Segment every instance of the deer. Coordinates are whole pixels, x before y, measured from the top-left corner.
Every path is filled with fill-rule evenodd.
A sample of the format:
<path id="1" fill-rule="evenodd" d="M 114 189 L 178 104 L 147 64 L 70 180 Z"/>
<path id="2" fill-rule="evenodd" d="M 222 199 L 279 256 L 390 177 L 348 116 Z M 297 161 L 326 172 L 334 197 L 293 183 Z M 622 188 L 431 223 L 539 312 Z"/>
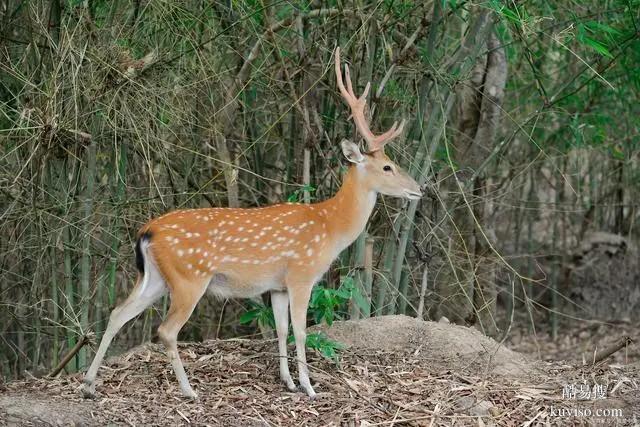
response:
<path id="1" fill-rule="evenodd" d="M 197 394 L 190 385 L 177 348 L 178 333 L 188 320 L 199 300 L 207 293 L 223 298 L 250 298 L 269 292 L 276 326 L 280 378 L 290 392 L 298 390 L 289 371 L 287 344 L 290 317 L 295 343 L 299 385 L 311 400 L 317 396 L 309 377 L 306 355 L 307 310 L 312 288 L 342 251 L 355 241 L 364 230 L 374 208 L 378 194 L 409 199 L 422 198 L 421 188 L 411 176 L 384 154 L 384 146 L 402 133 L 404 122 L 394 122 L 390 129 L 378 136 L 372 132 L 365 114 L 366 100 L 370 87 L 369 82 L 359 98 L 354 94 L 349 68 L 345 63 L 345 80 L 341 71 L 339 46 L 335 52 L 335 70 L 339 91 L 351 110 L 351 116 L 358 132 L 366 142 L 368 151 L 362 152 L 357 144 L 347 139 L 341 141 L 342 153 L 350 164 L 339 190 L 333 197 L 321 202 L 307 204 L 287 203 L 255 208 L 202 208 L 172 211 L 150 221 L 140 229 L 135 249 L 135 256 L 138 275 L 136 283 L 128 298 L 111 312 L 107 327 L 81 387 L 84 398 L 94 397 L 96 375 L 112 339 L 124 325 L 168 292 L 170 296 L 170 309 L 157 331 L 159 339 L 164 345 L 182 394 L 188 398 L 197 399 Z"/>

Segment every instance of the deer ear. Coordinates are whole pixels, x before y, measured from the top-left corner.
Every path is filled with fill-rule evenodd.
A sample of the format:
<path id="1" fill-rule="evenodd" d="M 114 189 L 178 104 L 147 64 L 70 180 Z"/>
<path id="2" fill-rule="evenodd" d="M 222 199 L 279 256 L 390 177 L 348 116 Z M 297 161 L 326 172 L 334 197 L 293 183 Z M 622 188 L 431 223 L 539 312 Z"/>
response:
<path id="1" fill-rule="evenodd" d="M 360 163 L 364 161 L 364 156 L 361 152 L 358 146 L 354 143 L 350 141 L 345 139 L 341 143 L 342 150 L 344 155 L 349 162 L 356 163 Z"/>

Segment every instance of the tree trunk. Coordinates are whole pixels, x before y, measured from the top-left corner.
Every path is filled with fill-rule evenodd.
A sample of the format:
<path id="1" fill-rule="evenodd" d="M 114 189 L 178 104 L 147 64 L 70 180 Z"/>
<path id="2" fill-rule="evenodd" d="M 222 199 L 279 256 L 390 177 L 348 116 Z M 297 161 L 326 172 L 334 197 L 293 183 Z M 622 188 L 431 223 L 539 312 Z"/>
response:
<path id="1" fill-rule="evenodd" d="M 489 32 L 487 43 L 487 54 L 475 65 L 469 82 L 459 94 L 458 138 L 454 142 L 453 157 L 460 170 L 453 172 L 444 184 L 451 207 L 451 251 L 448 255 L 453 261 L 455 271 L 440 275 L 435 288 L 444 301 L 437 316 L 443 315 L 455 321 L 464 321 L 475 324 L 489 336 L 498 333 L 495 318 L 496 301 L 495 266 L 491 255 L 493 251 L 493 229 L 489 226 L 491 213 L 486 204 L 488 183 L 481 168 L 492 153 L 500 116 L 507 74 L 506 57 L 495 33 Z M 470 184 L 462 181 L 469 172 L 477 177 Z M 457 206 L 456 200 L 464 200 L 463 204 Z"/>

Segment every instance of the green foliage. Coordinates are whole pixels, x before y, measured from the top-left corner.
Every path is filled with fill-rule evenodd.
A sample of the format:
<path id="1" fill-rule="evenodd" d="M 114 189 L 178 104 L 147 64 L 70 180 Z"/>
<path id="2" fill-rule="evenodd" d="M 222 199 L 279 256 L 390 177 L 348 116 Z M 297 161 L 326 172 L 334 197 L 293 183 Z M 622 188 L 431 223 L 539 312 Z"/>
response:
<path id="1" fill-rule="evenodd" d="M 313 196 L 312 196 L 316 189 L 316 188 L 310 185 L 305 185 L 300 188 L 295 190 L 287 199 L 287 202 L 291 203 L 302 202 L 304 199 L 304 192 L 307 191 L 309 192 L 311 196 L 310 195 L 311 200 L 314 200 Z"/>
<path id="2" fill-rule="evenodd" d="M 338 362 L 338 351 L 344 349 L 344 345 L 338 342 L 334 341 L 330 339 L 323 333 L 313 333 L 307 335 L 306 342 L 306 347 L 316 350 L 325 357 L 332 360 L 336 363 Z"/>
<path id="3" fill-rule="evenodd" d="M 616 45 L 618 37 L 622 35 L 621 32 L 608 25 L 594 21 L 588 21 L 584 22 L 576 22 L 576 40 L 581 44 L 595 51 L 600 55 L 612 58 L 611 48 Z"/>
<path id="4" fill-rule="evenodd" d="M 240 324 L 248 324 L 254 321 L 258 322 L 259 325 L 263 326 L 267 326 L 273 329 L 275 328 L 275 322 L 272 308 L 263 304 L 250 300 L 248 302 L 250 308 L 240 316 Z"/>
<path id="5" fill-rule="evenodd" d="M 402 103 L 412 103 L 416 101 L 416 96 L 406 90 L 404 86 L 400 85 L 397 81 L 393 79 L 389 79 L 384 89 L 384 96 L 386 100 Z"/>
<path id="6" fill-rule="evenodd" d="M 523 5 L 517 5 L 515 3 L 508 3 L 498 0 L 491 0 L 488 4 L 489 8 L 491 9 L 504 20 L 520 27 L 524 27 L 532 21 L 532 18 Z"/>
<path id="7" fill-rule="evenodd" d="M 385 0 L 385 8 L 390 12 L 397 18 L 404 16 L 412 11 L 416 9 L 416 2 L 411 0 Z"/>
<path id="8" fill-rule="evenodd" d="M 348 276 L 341 277 L 341 283 L 338 289 L 333 289 L 319 285 L 314 287 L 310 300 L 308 313 L 313 318 L 316 323 L 320 323 L 324 320 L 329 326 L 336 320 L 344 319 L 348 308 L 349 301 L 353 298 L 355 303 L 362 308 L 366 302 L 356 287 L 352 278 Z"/>
<path id="9" fill-rule="evenodd" d="M 332 289 L 320 284 L 313 288 L 308 310 L 308 315 L 318 324 L 324 321 L 330 326 L 336 320 L 345 318 L 349 303 L 351 300 L 363 310 L 366 305 L 366 301 L 355 285 L 354 280 L 350 277 L 346 276 L 341 279 L 341 286 L 337 289 Z M 249 300 L 249 309 L 240 316 L 240 324 L 248 324 L 254 322 L 275 329 L 275 322 L 272 308 Z M 322 333 L 307 334 L 306 346 L 316 350 L 324 356 L 337 362 L 338 351 L 343 348 L 342 344 L 331 340 Z M 288 341 L 293 342 L 293 336 L 289 336 Z"/>

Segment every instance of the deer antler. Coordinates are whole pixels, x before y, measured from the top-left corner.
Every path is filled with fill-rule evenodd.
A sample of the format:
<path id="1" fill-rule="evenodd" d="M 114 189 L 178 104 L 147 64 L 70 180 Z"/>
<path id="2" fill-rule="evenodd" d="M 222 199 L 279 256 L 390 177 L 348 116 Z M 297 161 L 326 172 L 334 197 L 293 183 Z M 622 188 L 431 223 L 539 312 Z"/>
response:
<path id="1" fill-rule="evenodd" d="M 335 69 L 338 87 L 343 97 L 351 109 L 353 119 L 358 131 L 367 142 L 369 151 L 371 152 L 383 150 L 384 145 L 402 133 L 405 122 L 403 120 L 400 125 L 395 122 L 389 130 L 382 134 L 376 135 L 371 131 L 364 112 L 366 103 L 366 97 L 370 89 L 370 82 L 368 82 L 362 95 L 358 97 L 354 94 L 348 66 L 345 64 L 346 89 L 343 80 L 340 65 L 340 48 L 337 46 L 335 54 Z"/>

